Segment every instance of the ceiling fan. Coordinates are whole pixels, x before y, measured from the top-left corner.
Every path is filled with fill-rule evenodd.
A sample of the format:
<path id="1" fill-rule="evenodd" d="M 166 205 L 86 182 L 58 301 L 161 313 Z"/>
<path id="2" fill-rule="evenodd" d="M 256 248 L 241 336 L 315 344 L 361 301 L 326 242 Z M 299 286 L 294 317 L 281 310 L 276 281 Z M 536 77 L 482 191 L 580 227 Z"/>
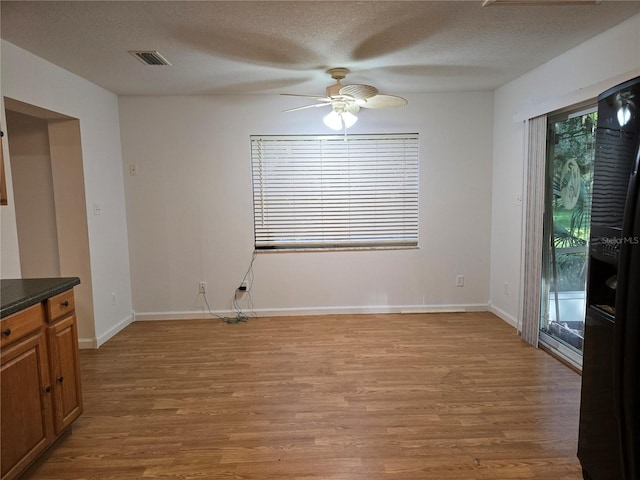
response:
<path id="1" fill-rule="evenodd" d="M 318 103 L 293 108 L 283 111 L 288 112 L 310 108 L 331 106 L 331 112 L 323 118 L 325 125 L 335 130 L 347 129 L 357 122 L 357 114 L 361 108 L 368 108 L 377 109 L 399 107 L 407 104 L 407 100 L 399 96 L 379 94 L 377 88 L 371 85 L 359 84 L 342 85 L 342 81 L 350 71 L 345 68 L 332 68 L 327 71 L 336 83 L 327 87 L 325 97 L 311 95 L 285 94 L 281 95 L 304 97 L 315 99 Z"/>

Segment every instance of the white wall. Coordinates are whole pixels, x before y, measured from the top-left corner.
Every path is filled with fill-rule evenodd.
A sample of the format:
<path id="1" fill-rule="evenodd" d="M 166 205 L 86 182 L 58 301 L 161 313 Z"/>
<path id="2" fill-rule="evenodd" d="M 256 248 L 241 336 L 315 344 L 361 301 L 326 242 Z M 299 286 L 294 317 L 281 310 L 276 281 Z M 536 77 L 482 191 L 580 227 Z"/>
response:
<path id="1" fill-rule="evenodd" d="M 491 245 L 491 310 L 515 326 L 519 318 L 519 300 L 521 292 L 522 206 L 518 205 L 517 197 L 522 194 L 525 140 L 525 125 L 522 120 L 593 98 L 608 88 L 640 74 L 640 15 L 636 15 L 625 22 L 582 44 L 549 62 L 496 90 L 494 103 L 493 154 L 493 183 Z M 508 283 L 508 296 L 503 287 Z"/>
<path id="2" fill-rule="evenodd" d="M 119 98 L 120 121 L 125 171 L 131 163 L 138 166 L 138 176 L 125 176 L 133 300 L 136 319 L 177 318 L 204 311 L 203 299 L 198 296 L 198 282 L 207 281 L 210 308 L 224 313 L 249 264 L 253 252 L 250 134 L 330 133 L 321 122 L 322 113 L 314 109 L 284 114 L 281 110 L 301 104 L 298 99 L 276 96 L 123 97 Z M 410 95 L 408 106 L 397 110 L 363 111 L 352 133 L 418 132 L 420 136 L 420 248 L 415 250 L 259 254 L 255 260 L 252 296 L 257 314 L 372 312 L 453 308 L 486 309 L 488 304 L 492 130 L 492 92 L 475 92 L 459 94 Z M 465 287 L 455 287 L 456 274 L 465 274 Z"/>
<path id="3" fill-rule="evenodd" d="M 88 346 L 102 343 L 131 320 L 131 289 L 123 182 L 122 161 L 117 96 L 30 53 L 3 40 L 1 58 L 2 64 L 1 95 L 79 119 L 81 134 L 85 190 L 86 194 L 91 270 L 93 284 L 94 322 L 88 323 L 79 317 L 79 334 L 81 346 Z M 3 237 L 2 258 L 17 256 L 17 247 L 9 243 L 5 245 Z M 2 215 L 3 231 L 6 223 L 9 231 L 16 228 L 11 223 L 11 215 Z M 94 203 L 100 204 L 102 215 L 94 216 L 92 207 Z M 116 293 L 117 304 L 112 306 L 112 293 Z"/>

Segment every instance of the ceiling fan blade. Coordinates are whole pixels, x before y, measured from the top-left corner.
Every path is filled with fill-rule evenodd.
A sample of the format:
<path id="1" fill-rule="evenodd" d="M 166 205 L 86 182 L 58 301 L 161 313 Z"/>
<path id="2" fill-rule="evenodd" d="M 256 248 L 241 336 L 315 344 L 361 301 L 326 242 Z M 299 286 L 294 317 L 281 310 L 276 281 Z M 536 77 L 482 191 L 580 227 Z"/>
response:
<path id="1" fill-rule="evenodd" d="M 328 103 L 317 103 L 319 104 L 304 105 L 306 106 L 297 107 L 285 110 L 283 110 L 283 114 L 285 112 L 289 112 L 301 110 L 310 108 L 321 107 L 329 106 L 332 104 Z"/>
<path id="2" fill-rule="evenodd" d="M 386 95 L 380 94 L 372 97 L 359 102 L 360 107 L 367 108 L 377 109 L 390 108 L 400 107 L 405 105 L 408 103 L 406 99 L 402 97 L 391 95 Z"/>
<path id="3" fill-rule="evenodd" d="M 318 101 L 329 102 L 331 101 L 331 99 L 327 97 L 321 97 L 317 95 L 313 95 L 293 94 L 282 93 L 279 95 L 286 96 L 291 96 L 308 98 L 312 98 L 318 100 Z"/>
<path id="4" fill-rule="evenodd" d="M 347 95 L 357 100 L 367 99 L 373 97 L 378 94 L 378 89 L 374 86 L 362 84 L 352 84 L 343 86 L 339 91 L 340 95 Z"/>

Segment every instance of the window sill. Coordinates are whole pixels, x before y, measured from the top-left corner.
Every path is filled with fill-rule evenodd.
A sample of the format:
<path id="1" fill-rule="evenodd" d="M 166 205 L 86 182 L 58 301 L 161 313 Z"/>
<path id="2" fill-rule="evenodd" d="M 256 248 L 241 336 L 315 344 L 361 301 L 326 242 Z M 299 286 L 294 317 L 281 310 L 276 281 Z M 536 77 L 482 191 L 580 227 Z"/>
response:
<path id="1" fill-rule="evenodd" d="M 288 248 L 266 249 L 256 249 L 255 254 L 271 254 L 294 253 L 298 253 L 311 252 L 316 253 L 320 252 L 324 253 L 333 252 L 362 251 L 388 251 L 411 250 L 418 250 L 420 246 L 397 246 L 393 247 L 389 246 L 368 246 L 364 247 L 345 247 L 323 248 L 320 247 L 316 248 Z"/>

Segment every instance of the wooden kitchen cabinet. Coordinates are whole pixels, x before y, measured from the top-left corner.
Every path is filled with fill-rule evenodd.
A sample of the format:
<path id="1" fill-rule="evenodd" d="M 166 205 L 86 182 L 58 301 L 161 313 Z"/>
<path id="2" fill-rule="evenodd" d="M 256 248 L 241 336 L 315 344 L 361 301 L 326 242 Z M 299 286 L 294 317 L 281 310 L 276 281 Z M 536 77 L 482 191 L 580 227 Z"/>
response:
<path id="1" fill-rule="evenodd" d="M 56 434 L 60 433 L 70 425 L 82 412 L 82 401 L 77 340 L 77 330 L 73 302 L 73 292 L 69 291 L 47 300 L 50 325 L 47 329 L 51 377 L 54 384 L 53 395 L 55 430 Z"/>
<path id="2" fill-rule="evenodd" d="M 1 422 L 2 440 L 1 451 L 2 479 L 14 478 L 40 455 L 51 444 L 54 434 L 51 395 L 51 388 L 46 341 L 46 336 L 40 328 L 24 334 L 11 337 L 15 332 L 7 325 L 12 322 L 2 322 L 2 338 L 9 346 L 2 346 L 0 374 L 1 380 Z M 39 304 L 29 309 L 28 315 L 21 315 L 25 320 L 32 323 L 44 321 L 44 311 Z"/>
<path id="3" fill-rule="evenodd" d="M 82 412 L 82 401 L 79 366 L 77 331 L 73 297 L 73 290 L 68 290 L 0 320 L 1 358 L 0 376 L 1 384 L 1 480 L 10 480 L 18 477 L 27 468 L 69 428 L 71 424 Z"/>

